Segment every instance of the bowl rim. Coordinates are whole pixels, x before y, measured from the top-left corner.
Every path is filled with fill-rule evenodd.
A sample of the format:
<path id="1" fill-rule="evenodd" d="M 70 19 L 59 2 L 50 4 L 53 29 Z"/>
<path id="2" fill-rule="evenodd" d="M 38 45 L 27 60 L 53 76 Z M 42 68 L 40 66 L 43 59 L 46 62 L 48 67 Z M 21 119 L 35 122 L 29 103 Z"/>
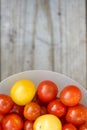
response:
<path id="1" fill-rule="evenodd" d="M 49 73 L 53 73 L 64 77 L 65 78 L 70 79 L 68 80 L 72 80 L 72 82 L 76 82 L 76 84 L 77 84 L 82 88 L 87 91 L 85 87 L 84 87 L 78 82 L 72 78 L 63 73 L 60 73 L 55 71 L 49 70 L 38 69 L 36 70 L 28 70 L 17 73 L 13 74 L 2 80 L 1 80 L 0 84 L 1 84 L 6 81 L 13 77 L 18 76 L 16 75 L 20 75 L 24 73 L 35 72 L 42 72 L 43 71 L 47 73 L 48 72 Z"/>
<path id="2" fill-rule="evenodd" d="M 37 84 L 40 80 L 41 78 L 42 81 L 42 77 L 46 76 L 46 78 L 44 78 L 44 79 L 48 78 L 46 79 L 52 79 L 53 76 L 53 81 L 55 81 L 56 83 L 57 79 L 57 78 L 54 77 L 59 77 L 58 80 L 58 81 L 63 80 L 64 80 L 63 83 L 63 84 L 61 83 L 63 82 L 59 82 L 60 87 L 59 88 L 60 92 L 59 90 L 59 94 L 62 89 L 61 85 L 64 85 L 63 86 L 63 88 L 68 85 L 72 85 L 70 84 L 74 85 L 78 86 L 81 90 L 83 95 L 82 98 L 81 102 L 85 103 L 83 104 L 87 106 L 87 100 L 86 102 L 87 96 L 87 91 L 81 84 L 69 77 L 64 74 L 54 71 L 50 70 L 26 70 L 28 71 L 23 71 L 9 76 L 0 82 L 0 86 L 1 92 L 1 93 L 4 92 L 8 94 L 9 94 L 8 88 L 9 87 L 9 88 L 10 90 L 11 85 L 10 87 L 9 84 L 10 82 L 11 84 L 15 83 L 16 80 L 21 80 L 22 76 L 24 76 L 22 77 L 28 79 L 30 78 L 26 76 L 32 75 L 31 76 L 30 80 L 35 81 L 35 85 L 37 85 Z M 36 79 L 35 79 L 37 75 L 37 71 L 39 74 L 43 74 L 45 76 L 40 77 L 40 79 L 38 78 L 36 82 Z M 35 77 L 33 77 L 34 71 L 35 73 Z M 7 88 L 5 90 L 4 87 L 5 88 L 5 87 Z M 3 89 L 1 89 L 2 87 L 3 87 Z M 67 84 L 68 82 L 69 84 Z"/>

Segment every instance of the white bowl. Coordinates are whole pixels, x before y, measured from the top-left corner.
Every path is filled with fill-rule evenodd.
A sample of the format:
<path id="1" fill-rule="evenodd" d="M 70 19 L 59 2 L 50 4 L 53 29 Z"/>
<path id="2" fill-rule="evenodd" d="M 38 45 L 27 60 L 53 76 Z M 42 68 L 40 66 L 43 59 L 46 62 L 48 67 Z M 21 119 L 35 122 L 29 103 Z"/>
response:
<path id="1" fill-rule="evenodd" d="M 87 106 L 87 100 L 86 102 L 87 96 L 87 90 L 77 82 L 66 76 L 62 74 L 56 72 L 44 70 L 33 70 L 29 71 L 25 71 L 17 74 L 15 74 L 9 77 L 2 81 L 1 80 L 0 87 L 0 93 L 2 93 L 9 94 L 10 90 L 10 89 L 14 83 L 18 80 L 23 79 L 28 79 L 34 82 L 37 88 L 37 84 L 38 85 L 40 81 L 45 80 L 50 80 L 54 81 L 57 85 L 59 89 L 59 93 L 66 85 L 72 85 L 70 84 L 76 85 L 81 89 L 83 96 L 81 102 L 82 103 Z"/>

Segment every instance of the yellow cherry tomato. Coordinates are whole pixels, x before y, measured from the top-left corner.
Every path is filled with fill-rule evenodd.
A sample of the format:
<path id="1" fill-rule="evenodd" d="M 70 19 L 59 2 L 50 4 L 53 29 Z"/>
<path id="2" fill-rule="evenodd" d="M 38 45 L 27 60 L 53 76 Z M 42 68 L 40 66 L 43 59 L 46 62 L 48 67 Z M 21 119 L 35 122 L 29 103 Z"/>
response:
<path id="1" fill-rule="evenodd" d="M 33 82 L 29 80 L 20 80 L 16 82 L 12 87 L 10 91 L 10 95 L 12 99 L 16 104 L 20 105 L 24 105 L 31 101 L 34 97 L 36 92 L 36 90 L 35 86 Z"/>
<path id="2" fill-rule="evenodd" d="M 54 115 L 50 114 L 44 114 L 46 115 L 39 116 L 35 121 L 33 127 L 34 130 L 62 130 L 62 125 L 60 119 Z"/>

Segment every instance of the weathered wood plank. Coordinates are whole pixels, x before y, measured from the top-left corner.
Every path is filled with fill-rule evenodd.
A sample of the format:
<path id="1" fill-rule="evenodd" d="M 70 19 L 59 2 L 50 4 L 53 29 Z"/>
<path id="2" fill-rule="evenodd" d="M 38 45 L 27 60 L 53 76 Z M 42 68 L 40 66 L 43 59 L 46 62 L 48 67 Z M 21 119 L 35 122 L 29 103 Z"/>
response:
<path id="1" fill-rule="evenodd" d="M 63 72 L 80 83 L 85 87 L 87 88 L 86 83 L 86 51 L 86 20 L 85 15 L 86 17 L 85 10 L 85 0 L 82 1 L 82 0 L 77 1 L 73 0 L 70 4 L 70 1 L 68 0 L 66 3 L 62 1 L 61 4 L 62 11 L 61 15 L 63 13 L 62 21 L 63 21 L 62 25 L 63 31 L 63 36 L 61 37 L 65 38 L 63 42 L 63 43 L 62 47 L 64 52 L 63 53 L 63 69 L 64 67 Z M 64 8 L 65 6 L 65 10 Z"/>
<path id="2" fill-rule="evenodd" d="M 27 1 L 25 2 L 24 0 L 20 1 L 15 1 L 7 0 L 9 1 L 3 0 L 5 1 L 2 1 L 2 20 L 1 18 L 2 26 L 2 40 L 1 44 L 2 50 L 1 49 L 2 59 L 2 66 L 1 70 L 2 75 L 2 79 L 12 74 L 26 70 L 32 68 L 32 56 L 33 46 L 32 41 L 33 37 L 32 32 L 33 34 L 33 28 L 34 23 L 32 22 L 34 18 L 34 17 L 35 10 L 34 12 L 35 3 L 33 0 L 33 4 L 31 1 Z M 16 10 L 15 8 L 16 6 Z M 6 11 L 7 9 L 7 13 Z M 32 15 L 31 13 L 32 11 Z M 28 16 L 30 17 L 27 17 Z"/>
<path id="3" fill-rule="evenodd" d="M 51 27 L 50 25 L 50 21 L 47 21 L 50 19 L 47 17 L 50 17 L 49 14 L 50 16 L 48 1 L 44 0 L 41 1 L 39 0 L 37 4 L 38 8 L 38 12 L 36 13 L 38 13 L 37 18 L 36 33 L 35 46 L 34 61 L 35 61 L 34 64 L 34 68 L 37 69 L 46 69 L 53 70 L 54 67 L 53 66 L 54 62 L 53 61 L 54 56 L 53 58 L 53 50 L 52 45 L 53 47 L 53 41 L 52 43 L 51 37 L 54 35 L 50 34 L 53 32 L 51 32 L 52 28 L 49 27 Z"/>
<path id="4" fill-rule="evenodd" d="M 50 63 L 49 65 L 49 69 L 53 69 L 52 70 L 63 73 L 74 79 L 80 83 L 85 87 L 86 87 L 86 30 L 85 8 L 85 0 L 83 1 L 75 1 L 75 0 L 71 2 L 67 0 L 65 3 L 64 0 L 60 1 L 56 0 L 54 0 L 54 5 L 52 0 L 48 1 L 44 0 L 38 2 L 38 14 L 39 14 L 38 18 L 36 35 L 42 39 L 43 41 L 45 38 L 46 43 L 49 45 L 49 49 L 50 57 L 48 61 L 45 64 Z M 45 52 L 42 50 L 41 49 L 41 40 L 40 43 L 37 41 L 36 40 L 35 46 L 36 44 L 35 57 L 36 68 L 43 67 L 39 63 L 37 59 L 39 59 L 40 62 L 44 64 L 43 60 L 41 53 L 39 50 L 41 50 L 43 55 L 45 57 L 43 53 Z M 46 50 L 44 46 L 42 44 L 42 48 L 43 48 Z M 41 33 L 42 31 L 43 29 L 43 33 Z M 45 58 L 46 60 L 48 59 L 46 58 Z M 45 35 L 46 33 L 46 37 Z"/>
<path id="5" fill-rule="evenodd" d="M 85 4 L 85 0 L 78 0 L 76 1 L 66 0 L 66 2 L 63 0 L 47 0 L 18 0 L 20 1 L 14 0 L 16 1 L 8 0 L 1 0 L 1 31 L 2 35 L 1 44 L 1 79 L 3 79 L 7 77 L 12 74 L 20 72 L 25 70 L 38 69 L 44 69 L 51 70 L 66 74 L 80 83 L 86 88 L 86 31 Z"/>

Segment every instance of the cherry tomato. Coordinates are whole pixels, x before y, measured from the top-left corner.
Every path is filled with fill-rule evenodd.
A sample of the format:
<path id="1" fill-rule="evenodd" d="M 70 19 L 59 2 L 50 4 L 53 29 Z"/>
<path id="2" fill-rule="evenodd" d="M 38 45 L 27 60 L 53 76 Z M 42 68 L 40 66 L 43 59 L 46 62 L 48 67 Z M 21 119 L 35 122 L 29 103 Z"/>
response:
<path id="1" fill-rule="evenodd" d="M 24 106 L 21 106 L 14 103 L 13 107 L 12 108 L 9 113 L 15 113 L 21 116 L 22 118 L 23 116 Z"/>
<path id="2" fill-rule="evenodd" d="M 50 114 L 44 114 L 46 115 L 39 116 L 35 121 L 33 125 L 33 130 L 62 130 L 62 125 L 60 119 L 58 118 L 54 115 Z"/>
<path id="3" fill-rule="evenodd" d="M 29 120 L 31 121 L 36 119 L 37 117 L 41 115 L 41 110 L 40 106 L 36 103 L 35 102 L 31 102 L 27 104 L 26 104 L 24 108 L 24 117 Z"/>
<path id="4" fill-rule="evenodd" d="M 27 119 L 24 123 L 24 130 L 33 130 L 33 122 L 28 120 Z"/>
<path id="5" fill-rule="evenodd" d="M 5 94 L 0 94 L 0 114 L 6 114 L 10 111 L 13 106 L 14 103 L 13 102 L 10 96 L 9 96 Z"/>
<path id="6" fill-rule="evenodd" d="M 58 92 L 58 88 L 57 85 L 53 82 L 49 80 L 45 80 L 41 82 L 40 82 L 39 86 L 38 84 L 37 92 L 39 99 L 43 102 L 48 102 L 56 98 Z"/>
<path id="7" fill-rule="evenodd" d="M 56 99 L 52 101 L 48 104 L 47 108 L 48 112 L 48 113 L 56 115 L 57 117 L 61 117 L 65 115 L 66 113 L 66 106 L 58 99 Z"/>
<path id="8" fill-rule="evenodd" d="M 76 125 L 80 125 L 86 122 L 87 120 L 87 109 L 84 105 L 80 104 L 77 105 L 72 107 L 69 107 L 66 115 L 66 121 L 67 121 Z"/>
<path id="9" fill-rule="evenodd" d="M 83 124 L 79 127 L 79 130 L 87 130 L 87 123 L 85 123 Z"/>
<path id="10" fill-rule="evenodd" d="M 62 127 L 62 130 L 77 130 L 77 128 L 75 127 L 76 126 L 70 123 L 66 123 L 68 124 L 64 124 Z"/>
<path id="11" fill-rule="evenodd" d="M 82 97 L 82 95 L 81 91 L 78 87 L 73 85 L 68 85 L 70 86 L 66 86 L 60 93 L 60 99 L 63 103 L 64 104 L 68 106 L 73 106 L 77 104 L 78 104 Z"/>
<path id="12" fill-rule="evenodd" d="M 16 82 L 15 81 L 15 85 L 14 83 L 12 87 L 11 86 L 10 95 L 11 97 L 14 102 L 19 105 L 24 105 L 28 103 L 29 102 L 31 102 L 34 97 L 36 92 L 36 88 L 33 82 L 29 80 L 20 80 Z"/>
<path id="13" fill-rule="evenodd" d="M 16 114 L 10 114 L 5 117 L 4 118 L 2 122 L 2 126 L 3 130 L 22 130 L 23 126 L 23 121 L 20 116 L 19 116 Z"/>

